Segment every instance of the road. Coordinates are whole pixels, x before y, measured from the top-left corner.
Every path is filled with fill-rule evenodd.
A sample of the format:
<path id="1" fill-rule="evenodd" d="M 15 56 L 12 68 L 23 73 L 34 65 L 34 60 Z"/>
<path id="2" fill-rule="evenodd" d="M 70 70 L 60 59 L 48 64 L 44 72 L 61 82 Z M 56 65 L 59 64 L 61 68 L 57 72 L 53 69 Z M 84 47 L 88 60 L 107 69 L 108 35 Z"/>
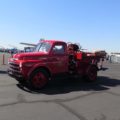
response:
<path id="1" fill-rule="evenodd" d="M 42 90 L 38 92 L 33 92 L 19 85 L 17 81 L 7 75 L 6 72 L 7 67 L 3 65 L 0 68 L 0 120 L 120 120 L 120 64 L 115 64 L 105 63 L 105 66 L 104 71 L 99 71 L 98 76 L 98 80 L 94 83 L 88 83 L 81 80 L 82 81 L 70 80 L 58 80 L 51 82 Z"/>

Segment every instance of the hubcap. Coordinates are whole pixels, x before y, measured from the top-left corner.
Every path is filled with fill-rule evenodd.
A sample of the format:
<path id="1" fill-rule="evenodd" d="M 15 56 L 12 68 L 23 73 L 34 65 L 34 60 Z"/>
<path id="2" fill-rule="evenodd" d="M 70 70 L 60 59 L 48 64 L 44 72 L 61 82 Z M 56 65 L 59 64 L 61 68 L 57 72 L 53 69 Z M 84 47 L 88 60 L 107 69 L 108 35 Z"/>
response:
<path id="1" fill-rule="evenodd" d="M 47 83 L 47 79 L 44 74 L 43 74 L 40 72 L 36 74 L 33 78 L 32 82 L 36 89 L 37 88 L 41 88 Z"/>

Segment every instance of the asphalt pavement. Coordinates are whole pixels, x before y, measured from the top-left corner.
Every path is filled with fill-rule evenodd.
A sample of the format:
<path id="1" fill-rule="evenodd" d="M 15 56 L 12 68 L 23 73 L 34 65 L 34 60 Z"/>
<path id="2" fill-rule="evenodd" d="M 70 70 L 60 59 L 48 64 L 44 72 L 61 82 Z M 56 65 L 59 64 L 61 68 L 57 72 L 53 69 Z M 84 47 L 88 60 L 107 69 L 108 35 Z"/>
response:
<path id="1" fill-rule="evenodd" d="M 69 80 L 59 80 L 51 81 L 45 88 L 38 92 L 39 91 L 35 92 L 29 90 L 23 86 L 22 86 L 14 79 L 8 76 L 6 72 L 8 66 L 4 65 L 0 66 L 0 120 L 120 120 L 120 64 L 106 63 L 105 63 L 103 71 L 99 71 L 98 74 L 98 78 L 96 82 L 94 83 L 88 83 L 83 81 L 85 80 L 78 81 L 73 79 Z"/>

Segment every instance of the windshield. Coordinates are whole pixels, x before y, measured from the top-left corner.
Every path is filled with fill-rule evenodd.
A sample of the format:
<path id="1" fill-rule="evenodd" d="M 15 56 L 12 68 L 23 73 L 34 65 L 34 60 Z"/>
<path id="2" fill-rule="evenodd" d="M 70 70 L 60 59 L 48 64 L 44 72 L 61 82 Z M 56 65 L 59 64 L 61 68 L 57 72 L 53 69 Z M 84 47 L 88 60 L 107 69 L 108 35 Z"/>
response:
<path id="1" fill-rule="evenodd" d="M 36 47 L 34 51 L 37 52 L 44 52 L 48 53 L 51 47 L 51 44 L 47 42 L 43 42 L 39 43 Z"/>

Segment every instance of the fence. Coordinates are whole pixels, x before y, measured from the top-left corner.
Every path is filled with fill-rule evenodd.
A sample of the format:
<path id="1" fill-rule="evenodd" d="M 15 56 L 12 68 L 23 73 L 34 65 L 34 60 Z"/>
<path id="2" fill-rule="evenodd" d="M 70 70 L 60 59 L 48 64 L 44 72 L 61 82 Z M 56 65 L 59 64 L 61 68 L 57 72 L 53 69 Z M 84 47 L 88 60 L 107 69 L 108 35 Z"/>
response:
<path id="1" fill-rule="evenodd" d="M 3 65 L 7 65 L 8 63 L 8 58 L 12 55 L 5 53 L 0 53 L 0 66 Z"/>
<path id="2" fill-rule="evenodd" d="M 120 63 L 120 56 L 112 55 L 111 55 L 109 59 L 111 61 L 109 62 L 116 63 Z"/>

